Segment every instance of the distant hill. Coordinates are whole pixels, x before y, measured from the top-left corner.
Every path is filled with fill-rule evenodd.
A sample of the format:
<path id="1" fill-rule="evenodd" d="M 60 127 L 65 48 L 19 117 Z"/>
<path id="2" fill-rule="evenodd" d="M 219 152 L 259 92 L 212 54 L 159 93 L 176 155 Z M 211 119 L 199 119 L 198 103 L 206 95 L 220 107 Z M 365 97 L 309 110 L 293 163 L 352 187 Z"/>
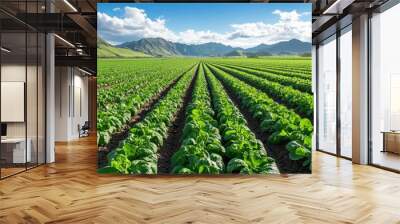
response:
<path id="1" fill-rule="evenodd" d="M 131 50 L 138 51 L 143 52 L 143 53 L 155 56 L 178 56 L 182 54 L 177 50 L 177 46 L 173 43 L 164 39 L 160 38 L 145 38 L 137 41 L 135 41 L 127 42 L 117 46 L 117 47 L 126 48 L 133 49 Z"/>
<path id="2" fill-rule="evenodd" d="M 293 40 L 279 42 L 271 45 L 261 44 L 257 46 L 252 48 L 246 49 L 246 52 L 254 53 L 258 54 L 263 53 L 261 52 L 268 53 L 273 55 L 288 54 L 302 54 L 311 52 L 311 43 L 301 41 L 296 39 L 291 39 Z"/>
<path id="3" fill-rule="evenodd" d="M 223 56 L 236 48 L 217 43 L 208 43 L 196 45 L 192 45 L 172 42 L 166 40 L 162 38 L 145 38 L 137 41 L 133 41 L 124 43 L 117 46 L 119 47 L 128 48 L 133 50 L 143 52 L 155 56 L 217 56 Z"/>
<path id="4" fill-rule="evenodd" d="M 243 50 L 235 50 L 230 52 L 226 54 L 225 55 L 225 56 L 230 57 L 242 57 L 247 56 L 245 51 Z"/>
<path id="5" fill-rule="evenodd" d="M 134 51 L 130 49 L 126 48 L 121 48 L 113 46 L 102 39 L 98 37 L 97 44 L 97 57 L 102 58 L 129 58 L 147 57 L 151 57 L 151 56 L 138 51 Z"/>
<path id="6" fill-rule="evenodd" d="M 240 50 L 240 48 L 235 48 L 218 43 L 210 42 L 211 43 L 207 43 L 196 45 L 192 45 L 176 43 L 177 48 L 182 55 L 193 56 L 223 56 L 230 52 L 234 50 Z"/>
<path id="7" fill-rule="evenodd" d="M 165 57 L 172 56 L 185 56 L 202 57 L 219 56 L 223 56 L 231 51 L 235 50 L 236 48 L 217 43 L 208 43 L 196 45 L 190 44 L 174 43 L 161 38 L 145 38 L 137 41 L 133 41 L 124 43 L 117 46 L 119 47 L 128 48 L 133 50 L 138 51 L 155 56 L 161 56 Z"/>
<path id="8" fill-rule="evenodd" d="M 246 56 L 250 57 L 253 56 L 286 55 L 299 55 L 311 52 L 311 43 L 305 42 L 295 39 L 280 42 L 271 45 L 261 44 L 255 47 L 247 49 L 240 48 L 236 48 L 222 44 L 212 42 L 203 44 L 195 45 L 171 42 L 161 38 L 144 38 L 137 41 L 127 42 L 117 46 L 120 48 L 128 48 L 134 51 L 138 51 L 150 55 L 159 57 L 182 56 L 204 57 L 223 56 Z"/>

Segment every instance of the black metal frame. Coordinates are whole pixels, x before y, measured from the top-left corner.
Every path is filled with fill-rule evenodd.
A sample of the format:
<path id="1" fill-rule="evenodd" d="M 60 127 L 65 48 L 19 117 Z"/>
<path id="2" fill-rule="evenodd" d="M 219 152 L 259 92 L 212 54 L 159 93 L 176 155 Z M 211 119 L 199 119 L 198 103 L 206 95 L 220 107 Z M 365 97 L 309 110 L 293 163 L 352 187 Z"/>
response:
<path id="1" fill-rule="evenodd" d="M 318 107 L 319 103 L 319 93 L 318 95 L 319 87 L 319 77 L 318 73 L 319 67 L 318 63 L 319 59 L 319 44 L 315 45 L 315 83 L 315 98 L 316 105 L 314 106 L 315 108 L 315 119 L 314 123 L 315 129 L 315 148 L 318 149 L 319 149 L 319 121 L 319 111 Z"/>
<path id="2" fill-rule="evenodd" d="M 2 168 L 0 166 L 0 180 L 5 179 L 34 168 L 38 167 L 47 163 L 47 33 L 43 33 L 44 35 L 44 52 L 43 58 L 44 60 L 44 68 L 41 70 L 44 76 L 42 82 L 44 82 L 44 103 L 44 117 L 42 117 L 44 120 L 44 134 L 43 138 L 44 142 L 44 148 L 43 163 L 39 163 L 39 106 L 38 108 L 39 100 L 39 68 L 38 70 L 39 62 L 39 33 L 42 33 L 25 23 L 25 29 L 24 31 L 25 35 L 25 73 L 24 96 L 24 106 L 25 134 L 25 169 L 11 174 L 3 177 L 1 172 Z M 36 161 L 34 165 L 29 167 L 27 161 L 28 157 L 27 152 L 28 143 L 27 141 L 28 137 L 27 112 L 27 92 L 28 56 L 28 34 L 28 30 L 33 30 L 36 34 L 36 86 L 36 97 L 37 101 L 36 116 L 36 140 L 37 144 Z M 36 0 L 36 10 L 38 11 L 39 7 L 38 6 L 39 0 Z M 28 0 L 25 0 L 25 11 L 27 11 L 27 4 Z M 1 52 L 0 54 L 0 68 L 2 63 Z M 3 32 L 0 32 L 0 46 L 1 44 L 1 38 Z M 0 70 L 0 82 L 1 80 L 1 68 Z M 0 156 L 1 154 L 1 143 L 0 145 Z M 0 100 L 1 98 L 1 91 L 0 92 Z M 0 119 L 1 121 L 1 114 Z M 46 9 L 47 12 L 47 6 Z M 1 84 L 0 89 L 1 90 Z"/>
<path id="3" fill-rule="evenodd" d="M 341 76 L 341 67 L 340 60 L 341 62 L 340 55 L 340 47 L 341 39 L 340 41 L 341 34 L 341 30 L 337 29 L 336 34 L 336 153 L 340 158 L 341 154 L 341 110 L 340 106 L 341 102 L 340 86 Z"/>
<path id="4" fill-rule="evenodd" d="M 367 114 L 367 118 L 368 122 L 367 126 L 368 138 L 367 136 L 368 146 L 368 154 L 367 163 L 369 164 L 373 164 L 372 161 L 373 161 L 372 156 L 373 152 L 372 145 L 372 112 L 371 114 L 372 108 L 372 102 L 371 104 L 372 99 L 371 95 L 372 91 L 371 74 L 372 68 L 371 63 L 372 49 L 372 45 L 371 38 L 372 40 L 371 28 L 371 24 L 372 14 L 370 11 L 368 14 L 368 27 L 367 36 L 368 40 L 367 41 L 368 47 L 367 60 L 368 66 L 367 73 L 367 83 L 368 87 L 367 92 L 368 92 L 367 99 L 367 109 L 368 107 Z"/>

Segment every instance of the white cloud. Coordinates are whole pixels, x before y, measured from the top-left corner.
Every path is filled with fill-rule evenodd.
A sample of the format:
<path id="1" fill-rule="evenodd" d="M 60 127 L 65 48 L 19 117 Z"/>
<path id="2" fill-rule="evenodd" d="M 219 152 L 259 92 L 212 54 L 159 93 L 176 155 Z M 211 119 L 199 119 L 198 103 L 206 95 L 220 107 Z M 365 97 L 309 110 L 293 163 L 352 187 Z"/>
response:
<path id="1" fill-rule="evenodd" d="M 112 11 L 117 12 L 115 11 L 119 11 L 122 10 L 118 7 L 115 8 L 114 7 Z"/>
<path id="2" fill-rule="evenodd" d="M 273 14 L 279 16 L 279 20 L 272 24 L 261 22 L 234 24 L 229 25 L 232 30 L 228 32 L 222 33 L 213 32 L 208 30 L 198 30 L 190 29 L 177 33 L 169 29 L 166 25 L 166 20 L 161 18 L 150 19 L 144 10 L 132 7 L 124 7 L 124 18 L 113 16 L 100 12 L 98 14 L 98 24 L 100 36 L 106 40 L 115 43 L 120 43 L 134 40 L 142 38 L 156 37 L 160 37 L 170 41 L 191 44 L 198 44 L 210 42 L 222 43 L 236 47 L 252 47 L 262 43 L 266 44 L 270 44 L 281 41 L 289 40 L 294 38 L 310 42 L 311 40 L 311 21 L 307 20 L 302 20 L 301 17 L 308 14 L 299 13 L 295 10 L 291 11 L 274 10 Z"/>
<path id="3" fill-rule="evenodd" d="M 290 11 L 286 11 L 276 10 L 272 13 L 280 16 L 280 20 L 283 21 L 298 21 L 301 15 L 294 10 Z"/>
<path id="4" fill-rule="evenodd" d="M 148 17 L 145 12 L 141 9 L 129 7 L 125 7 L 124 10 L 125 10 L 124 17 L 120 18 L 115 16 L 111 16 L 105 13 L 98 12 L 98 25 L 100 34 L 103 38 L 107 40 L 111 40 L 115 42 L 120 42 L 129 41 L 136 38 L 158 37 L 162 37 L 166 39 L 171 39 L 175 36 L 170 30 L 165 27 L 165 20 L 161 19 L 157 19 L 153 20 Z"/>

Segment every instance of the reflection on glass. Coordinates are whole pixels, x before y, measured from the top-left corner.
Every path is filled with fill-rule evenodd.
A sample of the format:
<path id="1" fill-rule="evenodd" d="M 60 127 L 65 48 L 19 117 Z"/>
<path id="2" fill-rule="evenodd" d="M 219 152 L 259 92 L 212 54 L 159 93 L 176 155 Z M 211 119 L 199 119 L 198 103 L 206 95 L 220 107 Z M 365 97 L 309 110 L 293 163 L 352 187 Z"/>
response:
<path id="1" fill-rule="evenodd" d="M 343 30 L 340 39 L 340 104 L 341 138 L 341 155 L 350 158 L 352 157 L 352 39 L 351 26 Z"/>
<path id="2" fill-rule="evenodd" d="M 3 130 L 1 144 L 2 177 L 8 176 L 25 170 L 27 160 L 29 163 L 31 152 L 26 140 L 25 100 L 26 82 L 26 37 L 25 33 L 1 33 L 1 41 L 2 47 L 9 49 L 9 52 L 2 51 L 1 64 L 1 119 Z"/>
<path id="3" fill-rule="evenodd" d="M 38 39 L 38 68 L 37 66 L 38 72 L 37 80 L 38 86 L 37 85 L 38 94 L 38 99 L 37 97 L 38 103 L 37 107 L 38 109 L 38 121 L 37 126 L 38 130 L 37 143 L 38 152 L 37 161 L 39 165 L 45 163 L 45 68 L 44 70 L 46 57 L 45 48 L 45 35 L 39 32 Z"/>
<path id="4" fill-rule="evenodd" d="M 318 99 L 318 112 L 319 110 L 318 119 L 318 146 L 320 150 L 322 150 L 333 153 L 336 153 L 336 44 L 335 35 L 319 46 L 318 51 Z"/>
<path id="5" fill-rule="evenodd" d="M 400 5 L 397 5 L 380 14 L 374 15 L 371 20 L 372 38 L 372 53 L 371 94 L 371 119 L 372 123 L 371 127 L 372 139 L 372 163 L 378 165 L 397 170 L 400 170 L 400 132 L 394 132 L 400 130 L 400 107 L 399 103 L 400 87 L 400 64 L 398 58 L 398 52 L 400 52 L 400 45 L 397 43 L 400 37 L 400 33 L 392 27 L 397 27 L 400 16 Z"/>
<path id="6" fill-rule="evenodd" d="M 2 97 L 0 110 L 1 114 L 2 138 L 0 146 L 0 179 L 35 166 L 45 163 L 45 56 L 46 58 L 45 47 L 46 42 L 44 33 L 39 33 L 20 21 L 16 20 L 0 11 L 0 34 L 1 56 L 0 60 L 1 74 L 1 93 Z M 45 13 L 45 0 L 33 1 L 0 1 L 0 7 L 7 8 L 9 12 L 13 12 L 21 15 L 26 12 L 31 13 Z"/>
<path id="7" fill-rule="evenodd" d="M 37 90 L 38 69 L 37 65 L 38 61 L 38 52 L 37 47 L 38 43 L 38 38 L 37 33 L 33 32 L 27 34 L 27 51 L 28 55 L 27 68 L 27 97 L 26 101 L 27 105 L 26 112 L 27 110 L 27 138 L 28 150 L 30 150 L 30 157 L 27 164 L 28 169 L 37 165 L 38 152 L 37 135 L 38 130 L 37 129 L 37 115 L 38 117 L 37 110 L 37 95 L 38 88 Z"/>

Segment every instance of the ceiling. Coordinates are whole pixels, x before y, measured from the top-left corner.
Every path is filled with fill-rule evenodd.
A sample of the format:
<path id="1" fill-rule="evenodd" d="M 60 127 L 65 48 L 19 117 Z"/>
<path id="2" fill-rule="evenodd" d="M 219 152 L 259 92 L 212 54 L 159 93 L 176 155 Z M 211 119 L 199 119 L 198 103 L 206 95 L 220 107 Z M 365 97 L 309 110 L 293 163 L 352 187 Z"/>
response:
<path id="1" fill-rule="evenodd" d="M 347 25 L 351 24 L 353 17 L 357 17 L 361 14 L 371 12 L 390 0 L 313 0 L 312 34 L 313 38 L 313 43 L 317 43 L 336 32 L 336 30 L 341 29 Z"/>
<path id="2" fill-rule="evenodd" d="M 14 50 L 8 56 L 22 54 L 27 55 L 23 51 L 25 44 L 25 32 L 32 32 L 36 33 L 51 32 L 56 34 L 55 43 L 56 65 L 69 65 L 78 66 L 91 72 L 96 74 L 96 52 L 97 44 L 96 29 L 97 25 L 96 10 L 97 0 L 0 0 L 0 25 L 4 37 L 10 40 L 4 40 L 3 45 L 6 46 L 5 41 L 8 41 L 7 48 Z M 31 45 L 28 45 L 28 56 L 31 51 Z"/>

